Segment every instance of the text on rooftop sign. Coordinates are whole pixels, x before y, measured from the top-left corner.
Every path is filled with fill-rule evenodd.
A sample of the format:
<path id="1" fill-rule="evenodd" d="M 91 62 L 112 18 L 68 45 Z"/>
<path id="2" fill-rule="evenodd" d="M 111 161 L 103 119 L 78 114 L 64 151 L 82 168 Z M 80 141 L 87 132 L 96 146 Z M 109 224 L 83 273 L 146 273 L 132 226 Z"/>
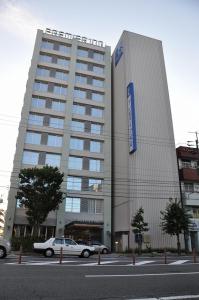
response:
<path id="1" fill-rule="evenodd" d="M 53 30 L 55 29 L 46 28 L 46 29 L 45 33 L 50 34 L 57 36 L 62 37 L 69 39 L 76 39 L 81 42 L 90 44 L 101 47 L 105 47 L 105 45 L 103 41 L 99 41 L 94 39 L 86 38 L 88 37 L 83 37 L 78 35 L 74 35 L 70 33 L 68 33 L 61 31 Z"/>

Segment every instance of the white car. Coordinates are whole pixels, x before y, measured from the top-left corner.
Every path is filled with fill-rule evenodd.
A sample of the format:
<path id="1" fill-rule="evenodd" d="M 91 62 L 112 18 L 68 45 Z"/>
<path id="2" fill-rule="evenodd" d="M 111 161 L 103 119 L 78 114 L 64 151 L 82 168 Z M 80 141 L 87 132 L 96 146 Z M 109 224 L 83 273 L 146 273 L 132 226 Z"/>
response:
<path id="1" fill-rule="evenodd" d="M 99 252 L 103 254 L 108 254 L 110 252 L 108 247 L 102 244 L 98 241 L 92 241 L 88 244 L 91 246 L 95 248 L 95 252 L 101 251 Z"/>
<path id="2" fill-rule="evenodd" d="M 4 258 L 8 255 L 6 254 L 9 254 L 11 250 L 11 246 L 10 242 L 1 237 L 0 238 L 0 259 L 3 258 Z"/>
<path id="3" fill-rule="evenodd" d="M 60 254 L 61 250 L 61 246 L 62 247 L 63 255 L 76 255 L 80 257 L 88 258 L 90 255 L 94 254 L 95 248 L 90 246 L 77 244 L 74 240 L 67 238 L 50 238 L 50 239 L 43 243 L 34 243 L 33 246 L 35 252 L 45 254 L 43 255 L 47 257 L 51 257 L 55 254 Z"/>

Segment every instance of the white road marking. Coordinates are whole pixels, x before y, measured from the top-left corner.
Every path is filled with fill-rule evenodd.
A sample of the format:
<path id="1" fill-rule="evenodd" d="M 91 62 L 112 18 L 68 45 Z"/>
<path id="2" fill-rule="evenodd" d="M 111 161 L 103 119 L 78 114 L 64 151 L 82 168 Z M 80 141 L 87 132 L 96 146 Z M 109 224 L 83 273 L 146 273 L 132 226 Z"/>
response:
<path id="1" fill-rule="evenodd" d="M 171 265 L 176 265 L 185 264 L 183 263 L 190 261 L 188 260 L 178 260 L 176 261 L 168 264 Z"/>
<path id="2" fill-rule="evenodd" d="M 171 296 L 167 297 L 153 298 L 138 298 L 126 299 L 129 300 L 175 300 L 186 299 L 190 299 L 199 298 L 199 295 L 184 295 L 180 296 Z"/>
<path id="3" fill-rule="evenodd" d="M 154 273 L 138 274 L 123 274 L 119 275 L 121 274 L 114 275 L 116 274 L 110 275 L 85 275 L 85 277 L 89 278 L 110 277 L 139 277 L 156 276 L 164 276 L 181 275 L 198 275 L 199 273 L 199 272 L 185 272 L 181 273 Z"/>
<path id="4" fill-rule="evenodd" d="M 104 262 L 100 262 L 100 265 L 112 264 L 117 262 L 119 261 L 102 261 Z M 91 263 L 81 264 L 78 266 L 93 266 L 98 265 L 98 262 L 94 262 L 96 263 Z"/>
<path id="5" fill-rule="evenodd" d="M 139 262 L 137 262 L 136 261 L 135 266 L 145 265 L 148 264 L 155 262 L 156 261 L 143 261 Z M 133 265 L 133 263 L 129 264 L 128 265 L 128 266 Z"/>
<path id="6" fill-rule="evenodd" d="M 20 263 L 22 264 L 20 265 L 32 265 L 30 266 L 35 265 L 47 265 L 56 264 L 60 264 L 59 261 L 47 261 L 43 262 L 39 261 L 25 261 Z M 62 263 L 73 263 L 77 261 L 69 261 L 63 260 Z M 18 262 L 14 262 L 10 263 L 6 263 L 6 264 L 13 265 L 18 265 Z"/>

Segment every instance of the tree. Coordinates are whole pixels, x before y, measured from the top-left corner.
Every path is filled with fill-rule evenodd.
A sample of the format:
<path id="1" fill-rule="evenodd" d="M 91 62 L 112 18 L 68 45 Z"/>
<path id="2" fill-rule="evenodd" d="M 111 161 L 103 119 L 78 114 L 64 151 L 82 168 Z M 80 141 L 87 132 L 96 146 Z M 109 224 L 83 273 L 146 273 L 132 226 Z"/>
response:
<path id="1" fill-rule="evenodd" d="M 161 225 L 163 232 L 164 232 L 172 236 L 176 234 L 177 242 L 177 246 L 178 254 L 180 255 L 181 250 L 180 239 L 180 234 L 184 232 L 188 231 L 189 225 L 191 223 L 190 219 L 191 215 L 186 211 L 184 207 L 182 207 L 181 202 L 177 200 L 177 198 L 174 199 L 170 198 L 165 210 L 166 211 L 161 211 L 161 216 L 162 214 L 161 221 L 162 219 Z"/>
<path id="2" fill-rule="evenodd" d="M 58 167 L 45 166 L 42 168 L 36 168 L 22 169 L 19 174 L 19 189 L 15 198 L 20 201 L 20 205 L 26 207 L 26 213 L 29 224 L 33 227 L 33 233 L 37 236 L 39 227 L 46 219 L 50 211 L 58 210 L 59 204 L 64 200 L 64 196 L 60 189 L 61 184 L 63 181 L 64 174 L 59 172 Z"/>
<path id="3" fill-rule="evenodd" d="M 149 230 L 147 222 L 144 222 L 144 216 L 143 218 L 144 213 L 144 209 L 141 207 L 140 207 L 133 218 L 132 223 L 131 221 L 131 226 L 134 228 L 133 231 L 135 235 L 135 240 L 138 244 L 138 250 L 140 254 L 141 252 L 143 239 L 142 235 L 144 231 L 145 232 Z"/>

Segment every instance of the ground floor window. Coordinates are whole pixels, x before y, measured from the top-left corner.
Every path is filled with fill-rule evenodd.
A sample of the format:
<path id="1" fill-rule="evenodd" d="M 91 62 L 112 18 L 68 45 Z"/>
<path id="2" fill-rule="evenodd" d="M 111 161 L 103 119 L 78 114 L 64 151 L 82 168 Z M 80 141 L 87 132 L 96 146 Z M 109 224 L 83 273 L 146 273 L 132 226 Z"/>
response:
<path id="1" fill-rule="evenodd" d="M 13 236 L 16 237 L 30 237 L 34 236 L 33 227 L 32 227 L 29 225 L 25 225 L 15 224 L 13 228 Z M 37 236 L 42 238 L 47 239 L 53 236 L 55 236 L 55 226 L 40 226 L 39 230 L 37 234 Z"/>

